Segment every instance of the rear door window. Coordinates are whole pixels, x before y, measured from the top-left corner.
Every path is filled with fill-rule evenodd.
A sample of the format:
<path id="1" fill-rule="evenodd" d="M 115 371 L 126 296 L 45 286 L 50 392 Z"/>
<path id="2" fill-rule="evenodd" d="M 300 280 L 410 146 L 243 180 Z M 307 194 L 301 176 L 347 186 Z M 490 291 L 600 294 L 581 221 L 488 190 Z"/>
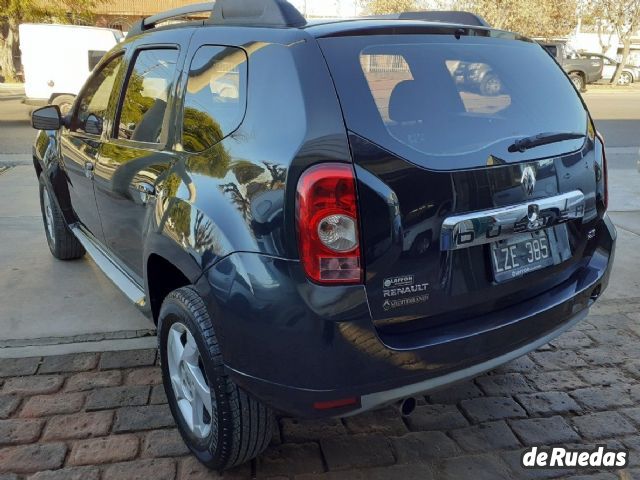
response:
<path id="1" fill-rule="evenodd" d="M 414 162 L 431 168 L 444 169 L 464 168 L 487 165 L 489 160 L 519 161 L 566 153 L 580 148 L 585 139 L 567 141 L 534 149 L 524 153 L 507 151 L 516 139 L 547 132 L 586 132 L 587 115 L 579 97 L 562 71 L 539 45 L 523 41 L 475 37 L 455 40 L 433 35 L 405 35 L 398 36 L 345 37 L 320 40 L 336 82 L 348 127 L 352 131 Z"/>
<path id="2" fill-rule="evenodd" d="M 167 104 L 169 96 L 174 84 L 176 75 L 176 68 L 179 52 L 175 49 L 145 49 L 137 52 L 128 78 L 123 102 L 121 106 L 118 121 L 117 138 L 141 142 L 158 144 L 162 142 Z"/>
<path id="3" fill-rule="evenodd" d="M 183 117 L 183 150 L 194 153 L 201 152 L 213 146 L 238 128 L 244 116 L 246 104 L 247 68 L 247 55 L 242 49 L 230 47 L 204 46 L 198 49 L 191 63 L 184 102 Z"/>

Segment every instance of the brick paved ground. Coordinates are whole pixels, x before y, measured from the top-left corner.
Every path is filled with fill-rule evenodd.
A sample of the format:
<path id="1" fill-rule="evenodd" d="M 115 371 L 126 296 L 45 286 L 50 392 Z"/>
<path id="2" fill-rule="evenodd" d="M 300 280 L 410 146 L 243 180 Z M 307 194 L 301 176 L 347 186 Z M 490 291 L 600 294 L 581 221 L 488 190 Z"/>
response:
<path id="1" fill-rule="evenodd" d="M 403 420 L 391 409 L 347 419 L 318 422 L 279 418 L 279 429 L 269 449 L 258 461 L 226 473 L 223 478 L 277 478 L 349 480 L 458 478 L 467 479 L 525 478 L 640 479 L 640 300 L 600 304 L 586 322 L 542 349 L 479 378 L 420 399 L 416 413 Z M 221 477 L 206 471 L 187 453 L 167 408 L 154 351 L 123 352 L 9 360 L 0 360 L 0 479 L 68 480 L 213 479 Z M 599 473 L 552 470 L 523 471 L 518 464 L 523 447 L 538 445 L 604 445 L 632 449 L 629 470 Z"/>

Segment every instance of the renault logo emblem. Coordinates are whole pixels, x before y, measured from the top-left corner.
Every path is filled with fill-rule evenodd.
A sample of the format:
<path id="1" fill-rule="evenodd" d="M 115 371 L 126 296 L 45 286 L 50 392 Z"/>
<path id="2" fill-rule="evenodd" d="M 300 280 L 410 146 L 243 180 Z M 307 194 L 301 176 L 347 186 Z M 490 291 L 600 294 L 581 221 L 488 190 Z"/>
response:
<path id="1" fill-rule="evenodd" d="M 535 190 L 536 180 L 536 176 L 533 167 L 529 166 L 524 168 L 521 180 L 521 185 L 524 191 L 527 196 L 532 196 Z"/>

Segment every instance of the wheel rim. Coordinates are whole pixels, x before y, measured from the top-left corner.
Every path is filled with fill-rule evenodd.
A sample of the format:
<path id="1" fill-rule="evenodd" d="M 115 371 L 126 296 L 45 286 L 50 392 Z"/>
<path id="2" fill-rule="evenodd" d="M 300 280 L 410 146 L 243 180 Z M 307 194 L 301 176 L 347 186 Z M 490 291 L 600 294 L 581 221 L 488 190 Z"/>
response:
<path id="1" fill-rule="evenodd" d="M 59 108 L 62 115 L 67 115 L 70 111 L 72 107 L 72 103 L 66 102 L 59 104 Z"/>
<path id="2" fill-rule="evenodd" d="M 211 392 L 199 350 L 193 336 L 186 326 L 180 323 L 174 323 L 169 331 L 167 345 L 167 355 L 170 379 L 172 388 L 178 407 L 187 426 L 196 437 L 205 438 L 210 434 L 216 406 L 212 399 Z"/>
<path id="3" fill-rule="evenodd" d="M 44 215 L 45 223 L 49 238 L 52 244 L 55 245 L 55 235 L 53 225 L 53 215 L 51 201 L 50 197 L 46 188 L 43 191 L 43 199 Z"/>
<path id="4" fill-rule="evenodd" d="M 581 78 L 579 77 L 573 77 L 572 80 L 575 86 L 578 90 L 581 90 L 583 87 L 583 83 Z"/>
<path id="5" fill-rule="evenodd" d="M 625 73 L 622 73 L 618 81 L 618 84 L 621 85 L 627 85 L 631 82 L 629 74 Z"/>
<path id="6" fill-rule="evenodd" d="M 495 96 L 499 94 L 501 90 L 501 83 L 499 79 L 494 77 L 492 77 L 487 81 L 485 89 L 487 94 L 491 96 Z"/>

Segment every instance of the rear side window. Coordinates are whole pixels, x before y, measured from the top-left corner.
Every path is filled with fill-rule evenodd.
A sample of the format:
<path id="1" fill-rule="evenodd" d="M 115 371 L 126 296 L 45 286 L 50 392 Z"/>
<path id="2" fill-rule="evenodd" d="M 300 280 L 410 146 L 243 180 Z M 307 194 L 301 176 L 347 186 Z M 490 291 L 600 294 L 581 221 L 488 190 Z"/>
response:
<path id="1" fill-rule="evenodd" d="M 175 81 L 178 51 L 173 49 L 152 49 L 140 51 L 136 54 L 126 87 L 126 91 L 121 108 L 119 117 L 117 137 L 124 139 L 148 143 L 161 143 L 168 98 Z"/>
<path id="2" fill-rule="evenodd" d="M 393 36 L 351 37 L 324 39 L 320 41 L 335 79 L 348 127 L 351 131 L 415 163 L 437 169 L 452 169 L 486 165 L 490 159 L 525 161 L 528 155 L 539 158 L 567 153 L 581 148 L 585 139 L 571 140 L 533 149 L 525 154 L 509 152 L 508 148 L 517 139 L 546 132 L 569 132 L 586 133 L 587 115 L 579 97 L 562 71 L 540 46 L 529 42 L 493 38 L 471 37 L 452 41 L 443 35 L 399 35 Z"/>
<path id="3" fill-rule="evenodd" d="M 196 52 L 190 66 L 188 82 L 184 102 L 183 131 L 183 150 L 194 153 L 201 152 L 213 146 L 238 128 L 243 119 L 246 107 L 247 61 L 246 53 L 241 49 L 231 47 L 203 46 Z"/>

